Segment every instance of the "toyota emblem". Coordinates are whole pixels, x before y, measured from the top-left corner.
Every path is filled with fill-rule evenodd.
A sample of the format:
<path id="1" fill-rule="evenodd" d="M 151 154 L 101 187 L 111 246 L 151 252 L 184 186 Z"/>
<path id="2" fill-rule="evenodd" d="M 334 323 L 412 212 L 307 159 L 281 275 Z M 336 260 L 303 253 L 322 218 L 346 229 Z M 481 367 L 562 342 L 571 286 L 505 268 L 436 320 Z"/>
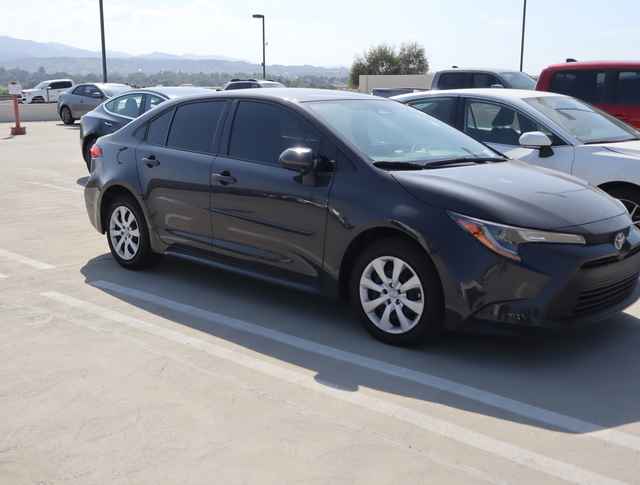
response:
<path id="1" fill-rule="evenodd" d="M 625 233 L 621 232 L 617 234 L 616 235 L 614 239 L 614 246 L 618 251 L 621 250 L 625 242 L 626 238 Z"/>

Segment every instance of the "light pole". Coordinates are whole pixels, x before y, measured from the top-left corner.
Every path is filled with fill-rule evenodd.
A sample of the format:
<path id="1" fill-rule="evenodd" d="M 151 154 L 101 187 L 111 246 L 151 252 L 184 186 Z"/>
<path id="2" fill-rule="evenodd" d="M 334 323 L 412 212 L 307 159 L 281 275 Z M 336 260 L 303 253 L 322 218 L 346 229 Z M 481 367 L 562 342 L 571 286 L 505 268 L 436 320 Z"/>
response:
<path id="1" fill-rule="evenodd" d="M 101 39 L 102 62 L 103 82 L 107 84 L 107 74 L 106 57 L 105 40 L 104 25 L 103 4 L 103 0 L 99 0 L 100 19 Z"/>
<path id="2" fill-rule="evenodd" d="M 266 79 L 266 69 L 265 52 L 266 48 L 265 37 L 265 19 L 264 15 L 260 14 L 253 14 L 252 17 L 257 19 L 261 19 L 262 21 L 262 63 L 263 75 L 263 79 Z"/>
<path id="3" fill-rule="evenodd" d="M 523 6 L 522 25 L 521 49 L 520 58 L 520 70 L 522 73 L 523 69 L 524 49 L 525 38 L 526 16 L 527 4 L 527 0 L 524 0 Z"/>

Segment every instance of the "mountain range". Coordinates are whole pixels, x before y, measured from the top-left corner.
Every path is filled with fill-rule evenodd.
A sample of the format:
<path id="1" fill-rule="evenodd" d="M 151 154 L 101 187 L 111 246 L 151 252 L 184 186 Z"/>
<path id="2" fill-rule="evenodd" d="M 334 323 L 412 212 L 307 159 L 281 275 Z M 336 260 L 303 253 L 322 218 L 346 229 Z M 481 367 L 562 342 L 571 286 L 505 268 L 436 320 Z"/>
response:
<path id="1" fill-rule="evenodd" d="M 44 43 L 14 38 L 0 35 L 0 66 L 10 69 L 17 68 L 33 72 L 42 67 L 49 73 L 62 72 L 83 75 L 101 72 L 100 53 L 58 43 Z M 136 72 L 149 74 L 165 71 L 192 73 L 254 74 L 262 70 L 260 65 L 222 55 L 179 55 L 157 52 L 141 55 L 133 55 L 123 52 L 107 51 L 108 71 L 127 75 Z M 268 71 L 273 76 L 293 77 L 308 76 L 315 76 L 345 78 L 349 73 L 346 67 L 323 67 L 307 65 L 267 65 Z"/>

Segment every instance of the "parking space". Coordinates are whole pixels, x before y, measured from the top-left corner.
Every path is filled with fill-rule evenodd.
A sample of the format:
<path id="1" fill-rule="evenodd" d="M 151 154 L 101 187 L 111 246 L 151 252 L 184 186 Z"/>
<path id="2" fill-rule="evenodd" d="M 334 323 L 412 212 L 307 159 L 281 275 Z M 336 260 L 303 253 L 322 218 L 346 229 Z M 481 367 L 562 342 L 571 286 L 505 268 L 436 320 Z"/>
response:
<path id="1" fill-rule="evenodd" d="M 223 272 L 167 258 L 154 269 L 142 272 L 123 271 L 111 258 L 105 238 L 92 230 L 85 212 L 81 189 L 87 174 L 80 152 L 77 128 L 56 122 L 28 123 L 28 136 L 8 138 L 9 123 L 0 126 L 0 416 L 0 483 L 20 484 L 294 483 L 573 484 L 640 484 L 640 352 L 640 305 L 595 327 L 556 336 L 501 337 L 477 335 L 446 335 L 438 344 L 418 349 L 388 347 L 370 338 L 347 309 L 334 302 Z"/>

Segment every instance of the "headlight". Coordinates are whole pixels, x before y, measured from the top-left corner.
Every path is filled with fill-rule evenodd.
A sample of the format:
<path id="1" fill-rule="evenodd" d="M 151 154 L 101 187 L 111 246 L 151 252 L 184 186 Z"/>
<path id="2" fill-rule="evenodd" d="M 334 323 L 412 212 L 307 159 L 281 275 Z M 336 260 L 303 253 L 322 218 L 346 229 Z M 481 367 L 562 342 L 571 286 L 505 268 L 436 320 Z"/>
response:
<path id="1" fill-rule="evenodd" d="M 575 234 L 569 234 L 543 231 L 509 226 L 477 219 L 452 212 L 448 212 L 449 216 L 464 230 L 493 252 L 516 261 L 521 261 L 518 251 L 519 245 L 527 243 L 579 244 L 583 246 L 586 242 L 583 236 Z"/>

